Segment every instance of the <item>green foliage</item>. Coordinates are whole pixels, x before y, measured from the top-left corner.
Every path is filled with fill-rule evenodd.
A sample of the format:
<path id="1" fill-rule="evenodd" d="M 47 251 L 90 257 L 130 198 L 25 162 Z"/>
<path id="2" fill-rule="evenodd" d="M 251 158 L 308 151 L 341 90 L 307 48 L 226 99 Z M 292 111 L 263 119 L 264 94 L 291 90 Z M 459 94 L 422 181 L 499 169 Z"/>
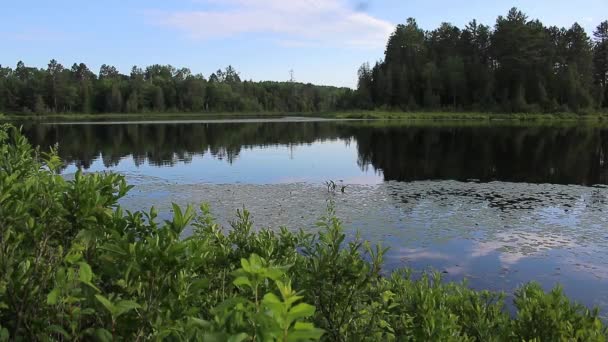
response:
<path id="1" fill-rule="evenodd" d="M 101 113 L 178 112 L 183 113 L 200 112 L 296 112 L 300 113 L 329 111 L 343 108 L 345 104 L 340 102 L 344 94 L 349 93 L 350 89 L 291 82 L 257 82 L 242 80 L 236 70 L 230 66 L 211 75 L 207 81 L 201 74 L 192 74 L 188 68 L 177 69 L 170 65 L 151 65 L 144 70 L 134 66 L 129 75 L 120 74 L 116 68 L 103 64 L 97 76 L 91 72 L 85 64 L 74 64 L 71 69 L 65 68 L 55 60 L 51 60 L 47 69 L 27 67 L 20 61 L 15 69 L 0 66 L 0 109 L 11 113 L 49 115 L 60 113 Z"/>
<path id="2" fill-rule="evenodd" d="M 556 340 L 605 341 L 607 332 L 597 313 L 568 300 L 559 289 L 546 294 L 537 284 L 523 286 L 515 296 L 516 315 L 512 317 L 503 309 L 503 295 L 473 291 L 464 284 L 443 283 L 437 275 L 412 279 L 408 271 L 396 271 L 386 278 L 381 268 L 386 250 L 356 238 L 348 239 L 332 209 L 319 222 L 320 232 L 314 235 L 264 229 L 256 231 L 247 210 L 240 211 L 228 230 L 215 223 L 205 204 L 198 211 L 173 205 L 173 219 L 159 223 L 154 207 L 148 212 L 127 212 L 117 203 L 130 189 L 122 177 L 114 174 L 76 174 L 73 180 L 66 180 L 57 173 L 61 163 L 54 151 L 44 153 L 32 148 L 18 130 L 7 126 L 0 128 L 0 341 L 60 340 L 275 341 L 357 341 L 464 340 L 487 341 Z"/>
<path id="3" fill-rule="evenodd" d="M 602 323 L 598 317 L 597 309 L 592 311 L 578 304 L 573 304 L 564 296 L 561 288 L 557 287 L 549 293 L 545 293 L 538 283 L 532 283 L 522 287 L 516 292 L 514 301 L 518 311 L 514 326 L 515 331 L 519 332 L 520 336 L 528 340 L 537 339 L 543 341 L 563 340 L 566 335 L 572 340 L 585 341 L 606 341 L 606 335 L 602 331 Z"/>
<path id="4" fill-rule="evenodd" d="M 498 16 L 493 29 L 474 20 L 462 29 L 445 22 L 432 31 L 424 31 L 413 18 L 397 26 L 387 42 L 384 59 L 371 68 L 365 63 L 359 70 L 358 90 L 351 95 L 350 102 L 351 107 L 362 109 L 376 108 L 380 109 L 391 108 L 399 110 L 436 109 L 473 111 L 478 110 L 507 113 L 536 112 L 554 113 L 559 111 L 583 113 L 608 107 L 605 96 L 608 82 L 608 23 L 604 22 L 597 27 L 593 41 L 577 22 L 569 28 L 547 27 L 538 20 L 531 20 L 522 12 L 513 7 L 506 16 Z"/>

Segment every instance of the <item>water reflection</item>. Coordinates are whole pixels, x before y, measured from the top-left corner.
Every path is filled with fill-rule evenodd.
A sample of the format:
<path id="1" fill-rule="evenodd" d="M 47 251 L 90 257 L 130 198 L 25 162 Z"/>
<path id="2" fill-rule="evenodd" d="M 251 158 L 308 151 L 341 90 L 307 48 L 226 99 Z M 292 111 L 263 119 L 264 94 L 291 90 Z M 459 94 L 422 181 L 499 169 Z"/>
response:
<path id="1" fill-rule="evenodd" d="M 179 168 L 205 156 L 233 164 L 247 152 L 262 153 L 269 150 L 290 149 L 300 146 L 320 145 L 315 154 L 296 155 L 294 159 L 326 157 L 330 159 L 342 153 L 350 153 L 350 142 L 356 144 L 356 154 L 348 166 L 352 177 L 360 171 L 365 179 L 369 166 L 382 174 L 385 180 L 407 181 L 422 180 L 476 180 L 484 182 L 495 180 L 517 182 L 588 185 L 608 183 L 608 166 L 606 152 L 608 148 L 608 129 L 576 126 L 566 127 L 468 126 L 410 126 L 398 123 L 383 124 L 364 122 L 267 122 L 225 123 L 91 125 L 59 125 L 45 124 L 24 126 L 24 130 L 34 143 L 46 147 L 59 142 L 61 156 L 68 165 L 81 166 L 87 170 L 98 160 L 106 168 L 116 167 L 126 159 L 132 159 L 132 169 L 145 165 Z M 342 151 L 324 143 L 337 141 L 344 142 Z M 317 165 L 321 169 L 329 170 L 335 165 Z M 321 170 L 317 181 L 326 180 Z M 255 181 L 256 175 L 249 174 L 249 178 Z M 286 179 L 293 175 L 283 174 Z M 262 179 L 265 170 L 260 170 Z M 241 174 L 252 171 L 242 170 Z"/>

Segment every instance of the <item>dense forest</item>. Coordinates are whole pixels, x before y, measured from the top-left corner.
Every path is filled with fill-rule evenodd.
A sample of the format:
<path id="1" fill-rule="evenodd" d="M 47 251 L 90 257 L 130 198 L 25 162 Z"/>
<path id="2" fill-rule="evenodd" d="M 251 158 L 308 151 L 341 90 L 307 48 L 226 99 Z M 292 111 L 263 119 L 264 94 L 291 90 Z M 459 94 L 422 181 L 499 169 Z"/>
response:
<path id="1" fill-rule="evenodd" d="M 52 59 L 46 69 L 30 67 L 19 61 L 15 69 L 0 66 L 0 113 L 70 113 L 209 112 L 316 112 L 358 109 L 382 109 L 412 111 L 438 111 L 442 110 L 508 112 L 592 112 L 608 108 L 608 21 L 602 22 L 590 37 L 577 22 L 569 28 L 547 27 L 538 20 L 532 20 L 514 7 L 507 15 L 498 17 L 493 28 L 472 21 L 462 29 L 446 22 L 433 31 L 425 31 L 411 18 L 404 24 L 398 26 L 388 41 L 384 59 L 372 66 L 366 63 L 358 71 L 357 90 L 293 82 L 243 81 L 232 65 L 207 77 L 168 65 L 152 65 L 144 69 L 134 66 L 129 75 L 121 74 L 115 67 L 103 64 L 96 75 L 83 62 L 68 68 Z"/>
<path id="2" fill-rule="evenodd" d="M 98 74 L 93 73 L 84 63 L 73 64 L 71 68 L 66 68 L 55 60 L 51 60 L 46 69 L 30 68 L 20 61 L 14 70 L 0 66 L 0 111 L 16 113 L 63 113 L 67 112 L 84 113 L 195 112 L 240 112 L 244 111 L 311 112 L 333 110 L 345 106 L 340 103 L 348 89 L 290 82 L 264 82 L 242 81 L 237 71 L 231 65 L 210 75 L 207 80 L 202 74 L 194 74 L 187 68 L 176 68 L 170 65 L 152 65 L 144 69 L 134 66 L 129 75 L 121 74 L 114 66 L 102 65 Z"/>
<path id="3" fill-rule="evenodd" d="M 409 110 L 425 110 L 448 109 L 511 112 L 582 112 L 608 107 L 608 21 L 601 22 L 590 38 L 579 24 L 575 23 L 569 28 L 547 27 L 538 20 L 531 20 L 522 12 L 513 7 L 507 15 L 498 17 L 494 28 L 471 21 L 463 30 L 446 22 L 433 31 L 423 31 L 411 17 L 404 26 L 399 24 L 387 43 L 384 60 L 373 65 L 365 64 L 359 70 L 358 89 L 353 103 L 355 107 L 371 109 L 381 107 Z"/>

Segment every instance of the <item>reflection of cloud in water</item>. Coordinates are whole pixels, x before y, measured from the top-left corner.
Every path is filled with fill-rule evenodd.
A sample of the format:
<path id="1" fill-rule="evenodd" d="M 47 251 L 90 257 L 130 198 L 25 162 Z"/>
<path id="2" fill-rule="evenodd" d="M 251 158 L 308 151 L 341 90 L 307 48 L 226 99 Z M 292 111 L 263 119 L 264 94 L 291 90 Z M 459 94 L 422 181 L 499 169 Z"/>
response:
<path id="1" fill-rule="evenodd" d="M 446 261 L 452 259 L 449 255 L 442 253 L 430 251 L 422 249 L 413 249 L 403 248 L 398 251 L 401 258 L 408 261 L 431 260 L 444 260 Z"/>
<path id="2" fill-rule="evenodd" d="M 499 253 L 499 259 L 504 267 L 508 267 L 516 264 L 526 257 L 537 256 L 549 250 L 556 249 L 572 248 L 577 246 L 576 242 L 565 235 L 548 233 L 546 234 L 541 234 L 534 232 L 526 232 L 519 231 L 510 233 L 499 233 L 494 235 L 492 241 L 479 241 L 474 243 L 471 256 L 476 257 L 488 256 L 493 253 Z"/>
<path id="3" fill-rule="evenodd" d="M 475 244 L 473 253 L 470 255 L 474 258 L 480 257 L 484 257 L 490 255 L 494 253 L 498 253 L 498 257 L 503 267 L 508 267 L 516 264 L 527 256 L 522 253 L 515 251 L 507 251 L 501 250 L 506 246 L 502 243 L 497 241 L 487 241 L 485 242 L 478 242 Z"/>

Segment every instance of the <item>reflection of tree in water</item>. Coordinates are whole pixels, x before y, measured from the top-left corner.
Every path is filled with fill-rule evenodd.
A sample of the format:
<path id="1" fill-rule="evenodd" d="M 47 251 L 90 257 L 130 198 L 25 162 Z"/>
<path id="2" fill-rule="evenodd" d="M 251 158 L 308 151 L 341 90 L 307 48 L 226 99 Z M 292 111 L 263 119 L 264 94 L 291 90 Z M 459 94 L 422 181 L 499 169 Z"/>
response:
<path id="1" fill-rule="evenodd" d="M 132 157 L 136 165 L 140 165 L 147 161 L 154 166 L 171 165 L 180 162 L 189 163 L 195 155 L 201 156 L 207 153 L 216 158 L 231 163 L 237 158 L 242 149 L 257 147 L 298 144 L 309 144 L 319 140 L 334 139 L 340 138 L 335 124 L 314 122 L 304 123 L 241 123 L 219 124 L 140 124 L 118 125 L 36 125 L 24 127 L 25 134 L 31 138 L 32 143 L 47 148 L 58 142 L 60 155 L 66 164 L 73 163 L 86 169 L 90 167 L 93 161 L 101 157 L 105 167 L 116 166 L 124 157 Z"/>
<path id="2" fill-rule="evenodd" d="M 271 123 L 234 123 L 94 125 L 42 125 L 26 126 L 24 130 L 34 143 L 46 147 L 58 142 L 61 157 L 67 162 L 88 168 L 93 161 L 101 157 L 106 167 L 117 165 L 122 158 L 132 157 L 136 166 L 148 161 L 152 165 L 173 165 L 179 162 L 189 163 L 194 157 L 206 154 L 231 163 L 238 157 L 242 149 L 282 145 L 286 146 L 311 143 L 322 140 L 357 141 L 359 156 L 358 164 L 363 170 L 370 165 L 383 173 L 386 180 L 409 181 L 431 179 L 443 179 L 491 181 L 495 180 L 538 183 L 585 184 L 608 183 L 608 130 L 588 127 L 514 127 L 510 126 L 492 127 L 424 127 L 396 125 L 384 126 L 359 122 L 275 122 Z"/>
<path id="3" fill-rule="evenodd" d="M 399 128 L 391 128 L 371 130 L 363 130 L 357 136 L 361 164 L 370 164 L 383 171 L 385 179 L 404 181 L 432 179 L 442 179 L 491 181 L 495 180 L 536 183 L 587 184 L 608 183 L 608 169 L 605 152 L 608 147 L 608 131 L 585 127 L 552 128 L 548 127 L 466 127 L 454 128 L 436 127 L 412 127 L 407 129 Z"/>

